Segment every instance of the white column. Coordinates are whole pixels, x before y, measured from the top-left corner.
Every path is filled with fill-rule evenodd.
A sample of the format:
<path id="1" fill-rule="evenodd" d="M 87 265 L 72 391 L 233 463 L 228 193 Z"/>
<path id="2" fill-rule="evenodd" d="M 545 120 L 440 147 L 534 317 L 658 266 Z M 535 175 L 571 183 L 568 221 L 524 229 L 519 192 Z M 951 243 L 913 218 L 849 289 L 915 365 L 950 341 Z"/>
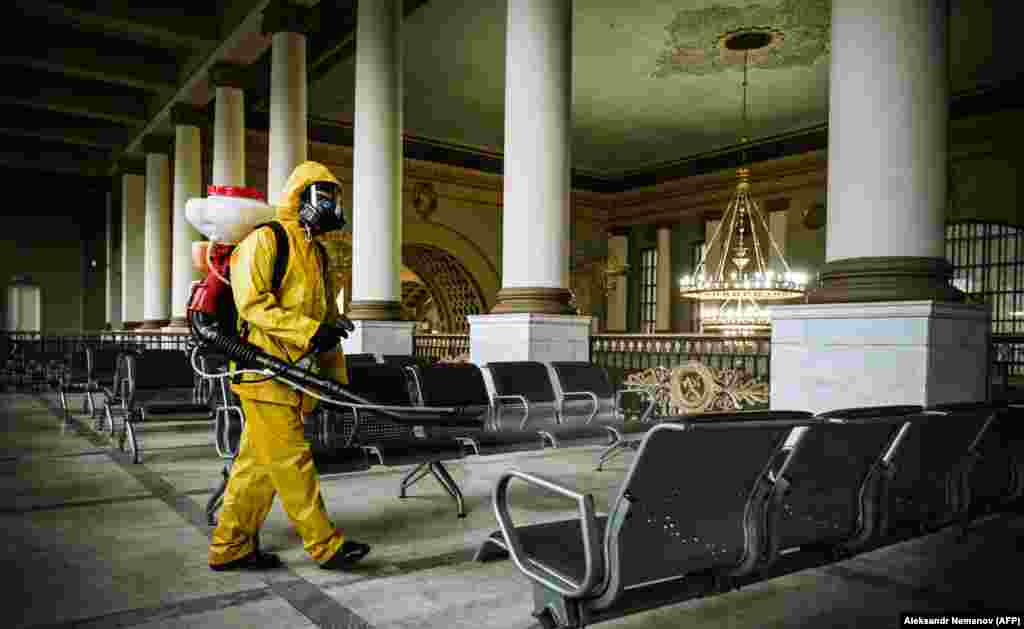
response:
<path id="1" fill-rule="evenodd" d="M 898 256 L 943 257 L 947 163 L 948 89 L 945 3 L 920 0 L 833 0 L 830 75 L 827 228 L 826 261 L 862 257 Z"/>
<path id="2" fill-rule="evenodd" d="M 401 290 L 399 278 L 401 254 L 402 110 L 403 105 L 401 24 L 403 17 L 401 0 L 381 0 L 359 3 L 356 34 L 355 121 L 353 181 L 353 264 L 352 299 L 348 316 L 354 320 L 356 331 L 342 343 L 345 353 L 412 354 L 415 322 L 399 322 Z"/>
<path id="3" fill-rule="evenodd" d="M 624 278 L 615 278 L 614 287 L 607 293 L 607 315 L 608 319 L 607 328 L 609 333 L 623 333 L 627 331 L 628 281 Z M 611 235 L 608 242 L 608 258 L 609 262 L 615 261 L 619 263 L 626 263 L 629 259 L 628 237 L 624 235 Z"/>
<path id="4" fill-rule="evenodd" d="M 144 320 L 146 328 L 156 328 L 167 323 L 170 318 L 171 256 L 171 220 L 169 190 L 169 159 L 166 154 L 149 152 L 146 156 L 145 209 L 145 246 L 144 267 L 145 271 L 144 294 Z"/>
<path id="5" fill-rule="evenodd" d="M 565 0 L 509 0 L 507 9 L 503 199 L 502 287 L 491 315 L 471 317 L 471 360 L 477 364 L 500 360 L 589 360 L 589 318 L 562 315 L 568 302 L 571 166 L 570 138 L 572 119 L 572 49 L 573 3 Z"/>
<path id="6" fill-rule="evenodd" d="M 401 293 L 399 279 L 401 232 L 402 129 L 402 54 L 401 37 L 402 3 L 398 0 L 359 3 L 357 25 L 353 207 L 353 316 L 362 318 L 359 302 L 394 303 L 396 312 Z"/>
<path id="7" fill-rule="evenodd" d="M 655 327 L 657 332 L 670 332 L 672 327 L 672 311 L 673 289 L 677 288 L 672 281 L 671 238 L 672 230 L 670 226 L 658 226 L 657 231 L 657 257 L 656 280 L 656 318 Z"/>
<path id="8" fill-rule="evenodd" d="M 267 197 L 273 204 L 280 203 L 278 197 L 293 169 L 307 159 L 307 83 L 306 36 L 299 32 L 275 32 L 272 37 L 272 52 L 269 145 L 269 163 Z"/>
<path id="9" fill-rule="evenodd" d="M 946 28 L 944 3 L 924 0 L 833 0 L 829 138 L 827 263 L 816 300 L 844 302 L 772 307 L 771 407 L 819 411 L 857 406 L 965 402 L 987 400 L 986 377 L 989 367 L 990 315 L 985 307 L 943 302 L 953 295 L 944 278 L 943 221 L 946 190 L 946 141 L 948 110 Z"/>
<path id="10" fill-rule="evenodd" d="M 194 269 L 191 258 L 192 242 L 202 240 L 201 234 L 185 219 L 185 205 L 188 200 L 202 196 L 201 182 L 202 178 L 201 146 L 200 129 L 196 125 L 178 124 L 175 128 L 175 146 L 173 212 L 171 313 L 172 326 L 184 328 L 186 308 L 190 295 L 192 281 L 200 278 L 198 272 Z"/>
<path id="11" fill-rule="evenodd" d="M 570 180 L 570 137 L 572 117 L 572 3 L 564 0 L 509 0 L 506 39 L 504 194 L 503 233 L 503 288 L 565 288 L 568 260 L 563 248 L 569 237 Z"/>
<path id="12" fill-rule="evenodd" d="M 213 170 L 212 185 L 225 186 L 245 186 L 245 137 L 244 114 L 244 92 L 239 88 L 223 85 L 216 86 L 215 105 Z"/>
<path id="13" fill-rule="evenodd" d="M 121 255 L 122 271 L 121 275 L 122 283 L 122 321 L 125 326 L 137 327 L 144 320 L 145 244 L 146 191 L 145 177 L 137 174 L 124 174 L 122 178 L 121 211 L 122 222 Z"/>

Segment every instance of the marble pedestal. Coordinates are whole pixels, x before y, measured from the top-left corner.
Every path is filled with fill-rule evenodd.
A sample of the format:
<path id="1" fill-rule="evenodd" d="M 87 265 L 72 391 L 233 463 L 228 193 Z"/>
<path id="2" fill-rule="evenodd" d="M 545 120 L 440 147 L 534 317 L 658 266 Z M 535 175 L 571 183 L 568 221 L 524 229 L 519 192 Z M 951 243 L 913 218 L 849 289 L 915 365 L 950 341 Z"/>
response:
<path id="1" fill-rule="evenodd" d="M 345 354 L 375 354 L 379 361 L 382 355 L 402 355 L 409 356 L 413 355 L 413 332 L 416 322 L 395 321 L 356 320 L 352 322 L 355 327 L 347 339 L 343 339 L 341 343 Z"/>
<path id="2" fill-rule="evenodd" d="M 772 409 L 808 410 L 815 412 L 862 406 L 906 404 L 926 405 L 965 401 L 982 401 L 988 398 L 990 315 L 987 307 L 926 301 L 903 301 L 780 306 L 771 307 L 772 328 L 770 402 Z"/>
<path id="3" fill-rule="evenodd" d="M 470 361 L 479 365 L 500 361 L 589 361 L 589 337 L 591 317 L 524 313 L 469 316 L 470 332 Z"/>

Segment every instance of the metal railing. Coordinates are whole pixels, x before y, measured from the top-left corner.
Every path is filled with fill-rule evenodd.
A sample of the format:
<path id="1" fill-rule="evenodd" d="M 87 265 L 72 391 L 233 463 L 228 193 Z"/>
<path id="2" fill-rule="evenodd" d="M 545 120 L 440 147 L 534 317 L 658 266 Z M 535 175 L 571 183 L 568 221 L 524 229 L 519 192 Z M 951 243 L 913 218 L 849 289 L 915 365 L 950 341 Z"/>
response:
<path id="1" fill-rule="evenodd" d="M 93 348 L 146 349 L 186 349 L 186 344 L 191 336 L 187 333 L 179 333 L 152 331 L 108 331 L 61 333 L 57 332 L 46 332 L 0 331 L 0 336 L 5 336 L 14 343 L 42 351 L 71 352 L 88 346 Z"/>
<path id="2" fill-rule="evenodd" d="M 426 334 L 414 336 L 414 356 L 424 358 L 432 362 L 454 359 L 462 355 L 468 355 L 470 351 L 470 338 L 468 334 Z"/>
<path id="3" fill-rule="evenodd" d="M 749 376 L 765 382 L 769 382 L 770 356 L 770 336 L 730 337 L 702 334 L 600 334 L 590 336 L 590 361 L 623 373 L 632 372 L 659 366 L 671 368 L 689 361 L 698 361 L 716 369 L 743 369 Z"/>

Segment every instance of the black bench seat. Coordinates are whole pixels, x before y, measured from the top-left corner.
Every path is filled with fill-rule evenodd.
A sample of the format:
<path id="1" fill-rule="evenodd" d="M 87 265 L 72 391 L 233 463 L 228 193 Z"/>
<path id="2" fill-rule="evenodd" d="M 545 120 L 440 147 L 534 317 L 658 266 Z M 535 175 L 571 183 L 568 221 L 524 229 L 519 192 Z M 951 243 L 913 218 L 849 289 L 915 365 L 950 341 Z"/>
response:
<path id="1" fill-rule="evenodd" d="M 456 460 L 465 456 L 461 441 L 442 435 L 444 429 L 468 422 L 466 414 L 455 409 L 447 410 L 418 406 L 414 404 L 405 370 L 400 366 L 388 364 L 350 364 L 348 390 L 364 399 L 369 405 L 358 403 L 331 403 L 322 405 L 308 432 L 314 443 L 314 462 L 324 474 L 324 463 L 338 456 L 339 449 L 361 448 L 367 455 L 370 463 L 376 462 L 385 466 L 415 465 L 400 481 L 399 497 L 404 498 L 409 487 L 428 474 L 432 475 L 457 503 L 459 518 L 466 515 L 462 493 L 444 465 L 445 461 Z"/>
<path id="2" fill-rule="evenodd" d="M 452 406 L 462 410 L 462 421 L 457 425 L 440 427 L 438 431 L 463 443 L 472 454 L 483 455 L 540 449 L 544 447 L 544 438 L 538 430 L 531 428 L 522 429 L 511 426 L 501 427 L 497 425 L 482 371 L 477 365 L 470 363 L 439 363 L 427 366 L 419 365 L 406 367 L 411 377 L 415 399 L 424 406 Z"/>
<path id="3" fill-rule="evenodd" d="M 138 432 L 141 426 L 147 423 L 171 421 L 194 421 L 208 427 L 213 425 L 213 411 L 208 403 L 200 401 L 200 394 L 189 356 L 184 350 L 148 350 L 123 356 L 126 382 L 123 407 L 125 411 L 123 426 L 118 442 L 120 447 L 129 451 L 134 463 L 141 463 L 142 450 Z"/>
<path id="4" fill-rule="evenodd" d="M 645 436 L 606 519 L 597 518 L 592 497 L 550 480 L 513 469 L 503 474 L 494 488 L 494 505 L 501 531 L 490 536 L 477 553 L 476 560 L 487 560 L 510 554 L 519 570 L 534 584 L 535 614 L 545 626 L 576 627 L 717 591 L 721 584 L 753 572 L 766 548 L 765 514 L 777 487 L 771 470 L 792 453 L 784 446 L 793 429 L 813 422 L 802 415 L 792 421 L 694 422 L 662 422 L 650 429 Z M 521 526 L 512 523 L 508 487 L 512 480 L 522 480 L 532 487 L 558 494 L 575 503 L 579 514 L 573 520 Z"/>

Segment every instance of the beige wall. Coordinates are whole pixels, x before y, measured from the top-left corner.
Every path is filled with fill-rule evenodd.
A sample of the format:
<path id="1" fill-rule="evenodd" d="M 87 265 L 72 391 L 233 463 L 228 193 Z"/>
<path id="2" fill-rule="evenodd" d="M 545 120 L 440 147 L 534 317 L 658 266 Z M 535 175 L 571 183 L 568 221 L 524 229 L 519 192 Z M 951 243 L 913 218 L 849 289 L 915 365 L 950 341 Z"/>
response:
<path id="1" fill-rule="evenodd" d="M 40 286 L 42 299 L 42 330 L 47 331 L 76 331 L 82 328 L 83 300 L 82 247 L 81 230 L 70 216 L 8 216 L 4 216 L 4 228 L 0 238 L 0 267 L 4 274 L 0 279 L 4 290 L 0 291 L 0 300 L 6 301 L 6 285 L 15 273 L 27 273 Z M 6 313 L 7 308 L 4 302 L 0 311 Z"/>

